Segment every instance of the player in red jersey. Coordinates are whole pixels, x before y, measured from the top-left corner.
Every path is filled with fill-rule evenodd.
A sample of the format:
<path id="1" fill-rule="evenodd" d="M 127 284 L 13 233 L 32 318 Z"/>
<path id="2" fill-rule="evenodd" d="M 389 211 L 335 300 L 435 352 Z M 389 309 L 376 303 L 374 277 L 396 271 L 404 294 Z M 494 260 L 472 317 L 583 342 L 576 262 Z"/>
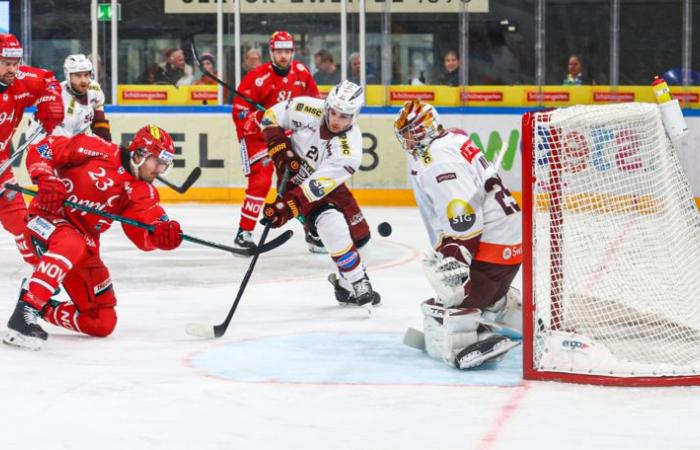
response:
<path id="1" fill-rule="evenodd" d="M 154 232 L 122 224 L 125 234 L 140 250 L 149 251 L 155 249 L 170 250 L 179 246 L 182 240 L 179 222 L 169 220 L 159 203 L 159 195 L 152 182 L 172 165 L 175 151 L 171 136 L 159 127 L 148 125 L 137 131 L 127 150 L 95 136 L 80 134 L 73 137 L 50 136 L 29 148 L 26 163 L 29 175 L 39 189 L 30 206 L 25 235 L 32 251 L 40 257 L 36 270 L 21 291 L 17 306 L 8 323 L 8 333 L 3 340 L 6 344 L 38 350 L 48 336 L 38 323 L 39 318 L 58 326 L 93 336 L 106 337 L 113 331 L 117 320 L 115 309 L 116 299 L 109 272 L 100 257 L 99 236 L 111 226 L 113 220 L 62 206 L 66 200 L 154 225 Z M 72 301 L 60 302 L 50 299 L 61 283 Z"/>
<path id="2" fill-rule="evenodd" d="M 10 156 L 11 140 L 23 116 L 25 108 L 37 104 L 36 118 L 48 133 L 63 121 L 64 115 L 60 86 L 52 72 L 37 68 L 20 65 L 23 53 L 22 47 L 14 35 L 7 33 L 0 33 L 0 163 L 5 162 Z M 27 210 L 23 197 L 16 192 L 7 190 L 0 195 L 0 222 L 4 228 L 14 236 L 21 255 L 27 263 L 36 264 L 36 258 L 27 248 L 23 235 Z M 8 182 L 14 182 L 14 174 L 9 167 L 5 172 L 0 174 L 0 187 Z"/>
<path id="3" fill-rule="evenodd" d="M 251 236 L 272 182 L 273 166 L 267 156 L 267 146 L 260 127 L 263 112 L 240 97 L 235 97 L 232 113 L 240 145 L 243 171 L 248 180 L 237 233 L 234 242 L 237 247 L 250 248 L 256 246 Z M 237 90 L 267 109 L 277 103 L 301 96 L 319 97 L 318 88 L 308 68 L 299 61 L 294 60 L 294 41 L 292 35 L 285 31 L 277 31 L 270 37 L 269 48 L 271 61 L 251 70 L 243 79 Z"/>

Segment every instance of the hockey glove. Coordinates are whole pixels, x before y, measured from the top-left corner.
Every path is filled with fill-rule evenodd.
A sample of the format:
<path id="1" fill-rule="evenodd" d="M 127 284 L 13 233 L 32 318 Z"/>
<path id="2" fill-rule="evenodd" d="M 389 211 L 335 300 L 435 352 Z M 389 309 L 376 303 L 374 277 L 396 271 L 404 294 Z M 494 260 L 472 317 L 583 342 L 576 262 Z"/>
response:
<path id="1" fill-rule="evenodd" d="M 33 202 L 31 203 L 29 213 L 34 215 L 57 216 L 61 216 L 62 212 L 63 204 L 68 195 L 64 184 L 57 176 L 45 174 L 38 177 L 36 180 L 39 190 Z"/>
<path id="2" fill-rule="evenodd" d="M 64 118 L 64 109 L 60 94 L 50 93 L 38 99 L 36 104 L 37 108 L 36 115 L 36 119 L 40 121 L 45 131 L 50 135 L 56 126 L 63 122 Z"/>
<path id="3" fill-rule="evenodd" d="M 155 247 L 162 250 L 171 250 L 176 248 L 182 243 L 181 225 L 176 221 L 158 221 L 153 223 L 154 229 L 150 234 L 151 240 Z"/>
<path id="4" fill-rule="evenodd" d="M 467 293 L 470 289 L 470 269 L 469 265 L 451 256 L 444 256 L 442 253 L 430 250 L 424 257 L 422 261 L 423 269 L 427 279 L 438 295 L 440 300 L 445 307 L 456 307 L 463 303 L 467 296 Z"/>
<path id="5" fill-rule="evenodd" d="M 268 141 L 268 155 L 273 162 L 277 175 L 284 173 L 285 168 L 289 168 L 290 172 L 292 176 L 299 172 L 301 165 L 301 160 L 292 148 L 291 140 L 286 136 L 282 136 L 281 138 Z"/>
<path id="6" fill-rule="evenodd" d="M 263 210 L 263 217 L 260 224 L 266 225 L 271 222 L 271 228 L 278 228 L 284 225 L 291 218 L 296 218 L 302 223 L 304 223 L 304 217 L 308 210 L 310 204 L 302 192 L 298 187 L 291 190 L 284 195 L 283 199 L 276 199 L 274 202 L 265 204 Z"/>

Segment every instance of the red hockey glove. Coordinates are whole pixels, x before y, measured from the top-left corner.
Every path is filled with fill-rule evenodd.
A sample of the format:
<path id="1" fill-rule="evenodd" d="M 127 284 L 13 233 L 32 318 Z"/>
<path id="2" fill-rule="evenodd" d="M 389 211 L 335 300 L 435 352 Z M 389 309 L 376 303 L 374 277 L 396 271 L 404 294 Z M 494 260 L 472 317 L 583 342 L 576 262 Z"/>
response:
<path id="1" fill-rule="evenodd" d="M 261 127 L 260 123 L 264 112 L 257 110 L 253 110 L 248 113 L 243 123 L 242 128 L 244 137 L 254 135 L 261 131 Z"/>
<path id="2" fill-rule="evenodd" d="M 290 175 L 295 175 L 300 170 L 301 160 L 292 148 L 291 140 L 286 136 L 284 136 L 280 139 L 276 139 L 272 141 L 268 142 L 268 155 L 273 162 L 276 172 L 279 176 L 283 173 L 285 168 L 289 168 L 290 172 Z"/>
<path id="3" fill-rule="evenodd" d="M 59 94 L 50 93 L 43 96 L 36 103 L 37 108 L 36 117 L 42 124 L 45 131 L 49 134 L 53 131 L 56 126 L 63 122 L 64 118 L 64 108 Z"/>
<path id="4" fill-rule="evenodd" d="M 271 228 L 278 228 L 284 225 L 291 218 L 296 218 L 302 223 L 304 223 L 304 216 L 308 211 L 310 204 L 298 187 L 291 190 L 284 195 L 283 199 L 276 199 L 274 202 L 265 204 L 263 210 L 263 219 L 261 219 L 261 224 L 266 225 L 271 222 Z"/>
<path id="5" fill-rule="evenodd" d="M 37 184 L 39 189 L 35 198 L 30 207 L 30 215 L 33 212 L 40 215 L 59 216 L 61 215 L 63 204 L 68 195 L 65 186 L 61 180 L 55 176 L 51 175 L 43 175 L 38 177 Z"/>
<path id="6" fill-rule="evenodd" d="M 176 221 L 158 221 L 153 223 L 154 229 L 151 233 L 151 240 L 156 247 L 163 250 L 171 250 L 176 248 L 182 243 L 182 237 L 180 224 Z"/>

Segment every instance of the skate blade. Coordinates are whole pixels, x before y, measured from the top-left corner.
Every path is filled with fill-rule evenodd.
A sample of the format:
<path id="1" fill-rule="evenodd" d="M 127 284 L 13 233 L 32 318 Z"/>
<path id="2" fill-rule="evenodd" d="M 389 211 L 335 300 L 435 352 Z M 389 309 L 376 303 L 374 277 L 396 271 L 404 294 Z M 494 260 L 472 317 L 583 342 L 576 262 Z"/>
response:
<path id="1" fill-rule="evenodd" d="M 370 303 L 362 305 L 358 305 L 354 303 L 349 303 L 338 301 L 338 305 L 343 308 L 364 310 L 367 314 L 371 316 L 373 307 Z"/>
<path id="2" fill-rule="evenodd" d="M 312 245 L 308 245 L 308 251 L 313 254 L 328 254 L 328 251 L 324 248 L 326 247 L 320 247 Z"/>
<path id="3" fill-rule="evenodd" d="M 3 339 L 3 343 L 7 345 L 22 349 L 36 351 L 40 350 L 44 342 L 41 338 L 26 336 L 21 334 L 14 330 L 9 329 L 6 335 Z"/>

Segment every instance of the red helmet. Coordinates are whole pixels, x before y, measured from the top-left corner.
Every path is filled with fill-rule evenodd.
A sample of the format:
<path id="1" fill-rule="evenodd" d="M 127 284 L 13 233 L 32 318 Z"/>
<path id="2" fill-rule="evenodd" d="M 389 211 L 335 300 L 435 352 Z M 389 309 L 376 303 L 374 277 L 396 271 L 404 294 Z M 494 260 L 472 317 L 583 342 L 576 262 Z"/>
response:
<path id="1" fill-rule="evenodd" d="M 143 156 L 153 156 L 157 158 L 160 163 L 166 165 L 168 169 L 172 166 L 175 154 L 175 149 L 173 140 L 169 134 L 162 128 L 152 125 L 146 125 L 137 131 L 128 147 L 128 151 L 135 152 Z"/>
<path id="2" fill-rule="evenodd" d="M 277 49 L 282 49 L 294 51 L 294 39 L 292 35 L 286 31 L 277 31 L 272 34 L 270 38 L 269 45 L 270 52 Z"/>
<path id="3" fill-rule="evenodd" d="M 23 50 L 20 43 L 14 35 L 10 33 L 0 33 L 0 59 L 20 60 L 23 55 Z"/>

